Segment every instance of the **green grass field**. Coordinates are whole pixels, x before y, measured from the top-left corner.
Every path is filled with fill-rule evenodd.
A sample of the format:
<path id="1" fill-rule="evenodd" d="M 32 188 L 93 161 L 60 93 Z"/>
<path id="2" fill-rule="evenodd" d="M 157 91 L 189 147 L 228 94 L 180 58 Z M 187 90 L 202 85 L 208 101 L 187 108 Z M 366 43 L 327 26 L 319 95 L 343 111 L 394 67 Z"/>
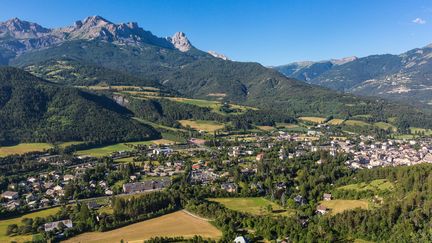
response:
<path id="1" fill-rule="evenodd" d="M 107 156 L 114 152 L 125 151 L 132 151 L 136 145 L 165 144 L 169 144 L 174 143 L 173 141 L 166 139 L 158 139 L 156 140 L 143 141 L 133 142 L 119 143 L 111 145 L 105 146 L 89 149 L 76 151 L 75 154 L 78 155 L 87 155 L 95 157 L 102 157 Z"/>
<path id="2" fill-rule="evenodd" d="M 298 119 L 303 121 L 315 123 L 323 123 L 326 119 L 327 118 L 319 117 L 299 117 Z"/>
<path id="3" fill-rule="evenodd" d="M 289 216 L 293 214 L 293 211 L 287 210 L 277 204 L 266 199 L 262 197 L 249 197 L 245 198 L 210 198 L 209 200 L 223 204 L 226 207 L 232 210 L 238 211 L 255 215 L 274 215 Z M 270 204 L 271 208 L 272 206 L 273 212 L 268 212 L 267 208 Z"/>
<path id="4" fill-rule="evenodd" d="M 107 156 L 114 152 L 123 151 L 129 151 L 133 150 L 133 148 L 125 145 L 124 143 L 119 143 L 117 144 L 101 147 L 84 150 L 80 150 L 75 153 L 75 154 L 80 155 L 87 155 L 97 157 L 102 157 Z"/>
<path id="5" fill-rule="evenodd" d="M 176 97 L 169 97 L 168 100 L 179 102 L 193 105 L 201 107 L 210 108 L 213 112 L 221 114 L 226 114 L 222 112 L 220 110 L 222 103 L 218 101 L 205 100 Z M 248 110 L 257 110 L 257 108 L 240 105 L 234 104 L 230 104 L 230 107 L 234 109 L 239 110 L 239 112 L 235 112 L 231 114 L 239 114 L 243 113 Z"/>
<path id="6" fill-rule="evenodd" d="M 346 190 L 363 191 L 370 190 L 375 192 L 386 191 L 390 191 L 394 190 L 394 186 L 395 187 L 393 183 L 385 179 L 377 179 L 379 180 L 374 180 L 369 183 L 363 183 L 365 182 L 343 186 L 342 186 L 336 189 L 341 190 Z"/>
<path id="7" fill-rule="evenodd" d="M 53 215 L 59 211 L 61 209 L 58 207 L 53 208 L 47 209 L 32 213 L 27 214 L 20 217 L 13 218 L 5 220 L 0 220 L 0 242 L 10 242 L 14 241 L 19 242 L 31 241 L 32 239 L 32 235 L 18 236 L 10 237 L 6 235 L 6 230 L 8 225 L 13 224 L 22 225 L 21 220 L 24 218 L 32 218 L 41 217 L 41 218 Z"/>
<path id="8" fill-rule="evenodd" d="M 374 123 L 374 125 L 375 126 L 381 129 L 387 130 L 388 129 L 392 129 L 390 130 L 396 131 L 396 127 L 393 125 L 388 123 L 382 122 L 378 122 Z"/>
<path id="9" fill-rule="evenodd" d="M 0 157 L 3 157 L 14 154 L 22 154 L 30 152 L 41 152 L 48 149 L 53 148 L 53 145 L 46 143 L 21 143 L 19 144 L 14 146 L 10 146 L 0 147 Z"/>
<path id="10" fill-rule="evenodd" d="M 321 201 L 320 204 L 326 206 L 329 210 L 330 208 L 330 214 L 333 215 L 340 213 L 347 210 L 351 210 L 356 208 L 369 209 L 369 202 L 365 200 L 331 200 L 329 201 Z"/>
<path id="11" fill-rule="evenodd" d="M 345 125 L 352 126 L 370 126 L 370 124 L 366 122 L 357 120 L 348 120 L 344 122 Z"/>

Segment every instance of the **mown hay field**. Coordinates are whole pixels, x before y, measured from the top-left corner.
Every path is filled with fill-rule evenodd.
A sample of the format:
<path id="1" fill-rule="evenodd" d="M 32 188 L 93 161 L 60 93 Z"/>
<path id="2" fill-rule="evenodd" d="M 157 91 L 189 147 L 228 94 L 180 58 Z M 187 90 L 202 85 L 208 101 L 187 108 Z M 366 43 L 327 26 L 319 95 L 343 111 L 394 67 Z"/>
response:
<path id="1" fill-rule="evenodd" d="M 148 220 L 106 232 L 95 232 L 85 233 L 64 241 L 70 243 L 79 243 L 77 242 L 86 243 L 94 243 L 121 242 L 121 240 L 131 243 L 134 242 L 143 242 L 144 240 L 159 236 L 170 237 L 181 236 L 185 238 L 191 238 L 196 235 L 199 235 L 205 238 L 219 239 L 222 235 L 221 231 L 211 224 L 204 220 L 186 213 L 183 211 L 179 211 L 172 213 Z"/>

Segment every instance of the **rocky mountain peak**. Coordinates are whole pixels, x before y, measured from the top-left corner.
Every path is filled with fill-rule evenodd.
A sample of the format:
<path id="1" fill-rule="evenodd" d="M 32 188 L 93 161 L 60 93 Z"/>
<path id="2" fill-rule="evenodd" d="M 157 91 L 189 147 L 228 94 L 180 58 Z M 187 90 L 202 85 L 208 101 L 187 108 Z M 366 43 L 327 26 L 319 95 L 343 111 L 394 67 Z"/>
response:
<path id="1" fill-rule="evenodd" d="M 20 39 L 25 39 L 39 37 L 44 35 L 49 32 L 50 32 L 50 30 L 39 25 L 35 23 L 24 21 L 18 18 L 14 18 L 1 23 L 0 24 L 0 38 L 2 37 L 6 37 L 6 36 L 15 38 Z"/>
<path id="2" fill-rule="evenodd" d="M 188 51 L 192 48 L 192 46 L 190 42 L 186 36 L 185 33 L 181 32 L 177 32 L 171 37 L 166 38 L 173 44 L 175 48 L 183 52 L 187 52 Z"/>
<path id="3" fill-rule="evenodd" d="M 114 24 L 100 16 L 96 15 L 97 16 L 92 16 L 85 18 L 83 22 L 83 26 L 93 27 L 98 26 L 105 26 L 109 24 Z"/>

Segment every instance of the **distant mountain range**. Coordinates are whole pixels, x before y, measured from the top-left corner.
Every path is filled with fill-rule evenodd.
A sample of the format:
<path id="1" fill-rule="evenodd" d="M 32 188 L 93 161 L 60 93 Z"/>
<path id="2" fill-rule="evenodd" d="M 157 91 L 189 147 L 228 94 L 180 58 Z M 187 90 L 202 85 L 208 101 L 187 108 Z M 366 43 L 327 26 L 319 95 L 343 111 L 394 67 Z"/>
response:
<path id="1" fill-rule="evenodd" d="M 315 84 L 339 91 L 349 92 L 357 95 L 370 96 L 375 96 L 390 99 L 415 103 L 432 104 L 432 46 L 429 45 L 422 48 L 414 49 L 398 55 L 392 55 L 388 54 L 380 55 L 373 55 L 361 58 L 348 58 L 339 63 L 332 61 L 310 62 L 298 62 L 286 65 L 273 67 L 288 77 L 304 81 L 311 84 Z"/>
<path id="2" fill-rule="evenodd" d="M 388 118 L 398 117 L 402 114 L 418 117 L 415 121 L 409 121 L 417 126 L 424 126 L 430 116 L 429 112 L 375 98 L 360 98 L 296 80 L 300 79 L 312 81 L 327 74 L 363 59 L 350 58 L 319 63 L 303 63 L 291 68 L 296 79 L 289 78 L 275 70 L 263 66 L 257 63 L 229 61 L 225 56 L 213 52 L 209 53 L 200 50 L 193 46 L 184 33 L 179 32 L 168 38 L 158 37 L 140 27 L 135 22 L 115 24 L 99 16 L 92 16 L 81 21 L 77 21 L 71 26 L 52 29 L 45 28 L 37 24 L 15 18 L 0 24 L 0 64 L 17 67 L 58 85 L 70 86 L 103 85 L 126 85 L 149 86 L 167 90 L 178 95 L 194 98 L 227 101 L 256 107 L 268 111 L 275 111 L 293 116 L 310 115 L 347 117 L 367 114 L 377 121 L 384 121 Z M 303 70 L 310 70 L 313 66 L 316 70 L 305 75 Z"/>

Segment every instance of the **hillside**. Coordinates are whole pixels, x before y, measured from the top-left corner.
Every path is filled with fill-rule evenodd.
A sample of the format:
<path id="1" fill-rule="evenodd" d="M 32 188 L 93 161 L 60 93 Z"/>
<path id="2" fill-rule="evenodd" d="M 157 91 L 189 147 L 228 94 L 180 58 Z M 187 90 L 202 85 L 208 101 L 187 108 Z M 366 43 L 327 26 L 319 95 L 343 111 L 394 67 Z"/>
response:
<path id="1" fill-rule="evenodd" d="M 430 59 L 432 55 L 432 48 L 430 45 L 425 47 L 414 49 L 398 55 L 373 55 L 356 59 L 340 65 L 331 65 L 330 62 L 308 62 L 302 66 L 297 63 L 274 67 L 279 71 L 288 77 L 292 77 L 313 84 L 319 85 L 339 91 L 349 92 L 358 95 L 373 96 L 402 101 L 406 101 L 417 104 L 419 103 L 428 104 L 432 102 L 432 68 L 432 63 Z"/>
<path id="2" fill-rule="evenodd" d="M 40 79 L 18 69 L 5 67 L 0 69 L 0 144 L 8 144 L 16 142 L 44 142 L 67 141 L 90 141 L 101 143 L 135 140 L 141 140 L 160 137 L 154 129 L 131 120 L 131 113 L 106 97 L 93 94 L 76 89 L 59 86 Z"/>
<path id="3" fill-rule="evenodd" d="M 86 85 L 93 85 L 101 82 L 111 84 L 165 87 L 187 97 L 211 100 L 221 100 L 286 113 L 291 116 L 310 115 L 335 115 L 341 117 L 360 115 L 370 115 L 379 121 L 405 113 L 416 115 L 421 120 L 427 117 L 422 111 L 380 100 L 363 98 L 336 92 L 315 85 L 311 85 L 286 77 L 275 70 L 264 67 L 257 63 L 234 62 L 215 57 L 194 47 L 183 32 L 176 33 L 173 37 L 165 38 L 156 37 L 133 23 L 123 24 L 114 24 L 98 16 L 94 16 L 81 21 L 73 26 L 35 33 L 28 31 L 32 43 L 44 42 L 43 47 L 32 45 L 18 49 L 4 43 L 11 39 L 24 45 L 29 41 L 19 33 L 15 33 L 9 22 L 20 22 L 16 20 L 2 23 L 13 38 L 0 39 L 0 47 L 8 48 L 9 52 L 14 52 L 16 56 L 7 60 L 8 64 L 26 69 L 36 75 L 63 83 Z M 332 65 L 341 67 L 355 62 L 356 60 L 331 60 Z M 65 60 L 74 67 L 59 68 Z M 68 33 L 67 37 L 59 38 L 59 33 Z M 55 44 L 45 40 L 56 38 Z M 428 122 L 422 121 L 423 126 Z"/>

